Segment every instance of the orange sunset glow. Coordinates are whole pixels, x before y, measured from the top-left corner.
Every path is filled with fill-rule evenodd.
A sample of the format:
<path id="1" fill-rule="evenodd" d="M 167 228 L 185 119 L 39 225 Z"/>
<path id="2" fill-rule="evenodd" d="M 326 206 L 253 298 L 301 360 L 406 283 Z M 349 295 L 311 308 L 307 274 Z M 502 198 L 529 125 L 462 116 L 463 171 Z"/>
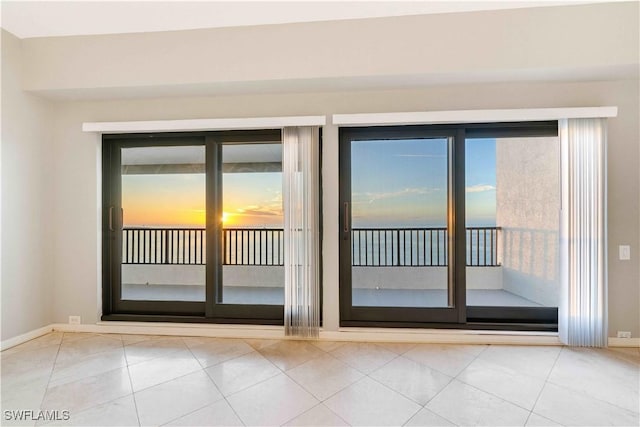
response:
<path id="1" fill-rule="evenodd" d="M 189 227 L 200 228 L 206 225 L 206 214 L 205 179 L 203 174 L 159 174 L 155 175 L 123 175 L 122 180 L 122 201 L 124 226 L 163 227 Z M 223 192 L 223 213 L 220 220 L 225 228 L 242 227 L 283 227 L 283 215 L 280 173 L 253 173 L 251 174 L 225 174 Z"/>

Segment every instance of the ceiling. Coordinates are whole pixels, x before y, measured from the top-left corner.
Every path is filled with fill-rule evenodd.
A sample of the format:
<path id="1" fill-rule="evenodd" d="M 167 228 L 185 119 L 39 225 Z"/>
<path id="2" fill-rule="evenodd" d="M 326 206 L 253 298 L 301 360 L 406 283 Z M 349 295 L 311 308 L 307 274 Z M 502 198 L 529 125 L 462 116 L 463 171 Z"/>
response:
<path id="1" fill-rule="evenodd" d="M 594 1 L 389 1 L 222 1 L 31 1 L 9 1 L 1 0 L 0 21 L 3 28 L 20 38 L 147 32 L 304 22 L 458 12 L 594 3 Z"/>

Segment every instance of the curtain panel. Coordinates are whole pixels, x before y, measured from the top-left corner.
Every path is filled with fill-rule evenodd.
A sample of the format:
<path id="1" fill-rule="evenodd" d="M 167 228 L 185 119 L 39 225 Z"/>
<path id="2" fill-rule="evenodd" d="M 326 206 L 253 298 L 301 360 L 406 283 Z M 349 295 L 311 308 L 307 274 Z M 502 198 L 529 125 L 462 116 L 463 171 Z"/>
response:
<path id="1" fill-rule="evenodd" d="M 284 314 L 285 335 L 317 338 L 319 334 L 320 311 L 319 248 L 319 135 L 319 128 L 315 126 L 284 127 L 282 136 L 283 150 L 283 170 L 284 234 L 285 291 Z"/>
<path id="2" fill-rule="evenodd" d="M 574 346 L 607 347 L 607 240 L 606 217 L 607 208 L 606 195 L 606 118 L 594 119 L 567 119 L 559 121 L 559 126 L 561 145 L 562 179 L 561 246 L 561 294 L 559 310 L 559 331 L 561 342 Z"/>

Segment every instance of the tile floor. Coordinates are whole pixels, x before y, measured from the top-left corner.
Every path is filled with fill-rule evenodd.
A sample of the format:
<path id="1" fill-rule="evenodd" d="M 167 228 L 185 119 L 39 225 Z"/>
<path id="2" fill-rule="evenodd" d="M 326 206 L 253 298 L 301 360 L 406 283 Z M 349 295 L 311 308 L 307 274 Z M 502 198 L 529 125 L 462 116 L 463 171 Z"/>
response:
<path id="1" fill-rule="evenodd" d="M 206 426 L 278 425 L 297 426 L 392 425 L 423 426 L 477 425 L 532 426 L 567 425 L 638 425 L 640 408 L 639 386 L 640 349 L 598 349 L 480 345 L 386 344 L 288 341 L 68 333 L 54 332 L 1 353 L 2 425 L 31 425 Z M 69 411 L 70 420 L 61 422 L 9 420 L 13 410 L 31 410 L 36 418 L 40 411 Z"/>

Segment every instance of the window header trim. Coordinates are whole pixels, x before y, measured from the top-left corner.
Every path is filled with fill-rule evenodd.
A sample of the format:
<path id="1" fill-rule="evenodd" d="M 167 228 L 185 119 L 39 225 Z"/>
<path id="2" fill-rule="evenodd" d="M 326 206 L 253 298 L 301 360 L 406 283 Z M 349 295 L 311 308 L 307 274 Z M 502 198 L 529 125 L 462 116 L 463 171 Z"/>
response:
<path id="1" fill-rule="evenodd" d="M 195 131 L 245 130 L 256 129 L 279 129 L 290 126 L 322 126 L 326 124 L 326 116 L 290 116 L 286 117 L 229 118 L 171 120 L 139 121 L 104 122 L 84 122 L 82 126 L 82 132 L 88 132 L 105 134 L 118 133 L 172 132 Z"/>
<path id="2" fill-rule="evenodd" d="M 360 126 L 414 125 L 421 124 L 452 124 L 475 123 L 510 122 L 541 121 L 574 118 L 605 118 L 617 116 L 618 106 L 605 106 L 600 107 L 556 108 L 512 109 L 478 110 L 430 111 L 414 112 L 344 114 L 333 114 L 332 123 L 343 127 Z"/>

